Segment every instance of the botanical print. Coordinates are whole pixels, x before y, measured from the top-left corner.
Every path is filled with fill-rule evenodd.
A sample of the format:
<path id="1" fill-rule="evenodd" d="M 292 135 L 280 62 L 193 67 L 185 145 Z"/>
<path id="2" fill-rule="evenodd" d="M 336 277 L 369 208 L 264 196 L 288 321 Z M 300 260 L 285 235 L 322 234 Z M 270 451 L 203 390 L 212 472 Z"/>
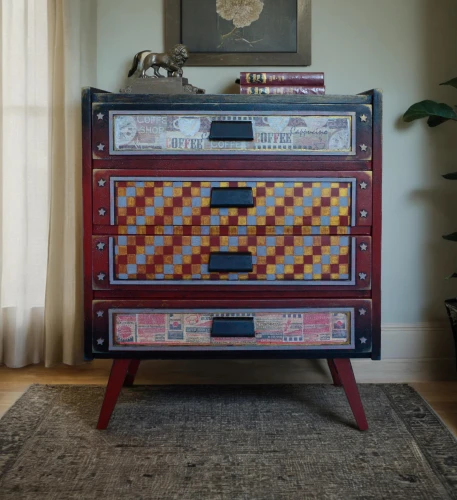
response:
<path id="1" fill-rule="evenodd" d="M 267 53 L 297 53 L 297 0 L 181 0 L 181 37 L 180 42 L 187 46 L 191 54 L 206 53 L 248 53 L 252 52 Z"/>
<path id="2" fill-rule="evenodd" d="M 260 41 L 249 41 L 243 38 L 239 29 L 245 27 L 249 26 L 254 22 L 258 20 L 263 10 L 264 4 L 263 0 L 216 0 L 216 11 L 219 16 L 224 19 L 233 22 L 234 28 L 228 33 L 221 35 L 221 42 L 219 46 L 220 48 L 223 44 L 225 39 L 231 36 L 236 37 L 239 41 L 243 41 L 251 45 Z"/>

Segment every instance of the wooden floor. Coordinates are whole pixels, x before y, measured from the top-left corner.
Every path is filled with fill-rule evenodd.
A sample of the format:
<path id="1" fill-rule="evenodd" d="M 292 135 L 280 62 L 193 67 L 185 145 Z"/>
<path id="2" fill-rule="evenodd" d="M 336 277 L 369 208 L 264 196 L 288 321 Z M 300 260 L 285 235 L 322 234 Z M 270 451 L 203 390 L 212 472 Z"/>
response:
<path id="1" fill-rule="evenodd" d="M 40 365 L 33 365 L 19 369 L 9 369 L 5 367 L 0 367 L 0 417 L 6 412 L 31 384 L 82 384 L 105 385 L 109 374 L 110 362 L 99 360 L 95 362 L 73 367 L 63 365 L 55 368 L 45 368 Z M 419 382 L 409 384 L 418 391 L 431 406 L 455 435 L 457 436 L 457 381 L 447 382 Z M 147 365 L 140 367 L 136 382 L 140 384 L 165 384 L 182 383 L 182 373 L 150 369 Z M 212 383 L 206 379 L 186 373 L 186 383 Z M 248 383 L 260 383 L 260 380 L 252 379 Z M 237 379 L 228 381 L 230 383 L 239 383 Z M 212 368 L 208 374 L 215 373 Z M 266 380 L 266 384 L 274 381 Z M 220 379 L 215 381 L 221 383 Z"/>

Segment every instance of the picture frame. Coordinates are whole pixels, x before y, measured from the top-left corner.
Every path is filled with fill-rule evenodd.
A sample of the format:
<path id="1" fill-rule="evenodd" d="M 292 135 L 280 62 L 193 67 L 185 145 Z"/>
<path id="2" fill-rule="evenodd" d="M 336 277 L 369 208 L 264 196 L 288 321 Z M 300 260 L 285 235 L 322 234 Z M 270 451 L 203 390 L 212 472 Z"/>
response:
<path id="1" fill-rule="evenodd" d="M 252 17 L 258 16 L 254 20 L 237 18 L 230 10 L 230 0 L 218 4 L 219 12 L 216 12 L 216 0 L 165 0 L 165 44 L 168 49 L 177 44 L 183 44 L 188 47 L 190 55 L 186 65 L 191 66 L 307 66 L 311 64 L 311 0 L 251 0 L 258 9 Z M 238 27 L 243 24 L 251 23 L 245 27 Z M 248 39 L 250 33 L 254 38 Z"/>

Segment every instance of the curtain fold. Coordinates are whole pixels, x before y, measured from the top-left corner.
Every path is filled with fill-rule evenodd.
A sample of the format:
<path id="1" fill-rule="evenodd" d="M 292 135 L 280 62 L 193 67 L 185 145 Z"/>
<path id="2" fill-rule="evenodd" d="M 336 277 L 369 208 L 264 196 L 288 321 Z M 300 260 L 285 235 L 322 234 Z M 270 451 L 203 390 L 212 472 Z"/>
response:
<path id="1" fill-rule="evenodd" d="M 0 0 L 1 10 L 0 147 L 0 362 L 13 368 L 43 361 L 49 366 L 61 362 L 72 364 L 81 362 L 83 340 L 82 285 L 81 105 L 81 86 L 93 82 L 95 53 L 86 41 L 94 38 L 96 22 L 96 2 L 89 0 Z"/>

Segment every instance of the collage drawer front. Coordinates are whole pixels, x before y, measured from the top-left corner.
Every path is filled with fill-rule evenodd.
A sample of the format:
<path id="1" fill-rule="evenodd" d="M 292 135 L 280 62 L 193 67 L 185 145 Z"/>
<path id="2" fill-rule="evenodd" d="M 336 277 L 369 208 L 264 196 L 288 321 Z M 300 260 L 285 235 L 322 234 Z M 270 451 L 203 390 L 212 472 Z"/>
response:
<path id="1" fill-rule="evenodd" d="M 310 106 L 308 111 L 293 110 L 252 112 L 168 111 L 151 111 L 114 110 L 105 105 L 93 104 L 93 158 L 98 159 L 129 155 L 167 155 L 238 154 L 334 156 L 344 159 L 370 160 L 372 151 L 372 105 L 336 106 Z"/>
<path id="2" fill-rule="evenodd" d="M 371 300 L 324 300 L 317 306 L 285 308 L 195 309 L 157 309 L 149 307 L 135 307 L 135 303 L 129 304 L 125 300 L 122 307 L 114 301 L 98 301 L 93 303 L 93 344 L 94 352 L 101 352 L 137 350 L 173 350 L 198 348 L 213 349 L 232 347 L 236 348 L 335 349 L 348 349 L 363 352 L 371 350 Z"/>
<path id="3" fill-rule="evenodd" d="M 229 178 L 210 178 L 206 180 L 199 178 L 179 179 L 136 176 L 110 171 L 99 170 L 94 172 L 94 193 L 93 220 L 95 225 L 113 225 L 123 229 L 121 233 L 138 234 L 138 230 L 131 227 L 164 226 L 301 226 L 322 226 L 327 227 L 370 226 L 372 222 L 372 172 L 347 172 L 325 177 L 320 173 L 311 172 L 308 176 L 287 179 Z"/>
<path id="4" fill-rule="evenodd" d="M 113 289 L 125 287 L 154 285 L 154 287 L 173 284 L 188 285 L 227 285 L 270 284 L 316 286 L 335 286 L 350 287 L 355 290 L 367 290 L 371 288 L 371 236 L 332 235 L 314 236 L 211 236 L 155 235 L 139 236 L 123 235 L 119 236 L 94 236 L 92 245 L 93 251 L 93 289 Z"/>

